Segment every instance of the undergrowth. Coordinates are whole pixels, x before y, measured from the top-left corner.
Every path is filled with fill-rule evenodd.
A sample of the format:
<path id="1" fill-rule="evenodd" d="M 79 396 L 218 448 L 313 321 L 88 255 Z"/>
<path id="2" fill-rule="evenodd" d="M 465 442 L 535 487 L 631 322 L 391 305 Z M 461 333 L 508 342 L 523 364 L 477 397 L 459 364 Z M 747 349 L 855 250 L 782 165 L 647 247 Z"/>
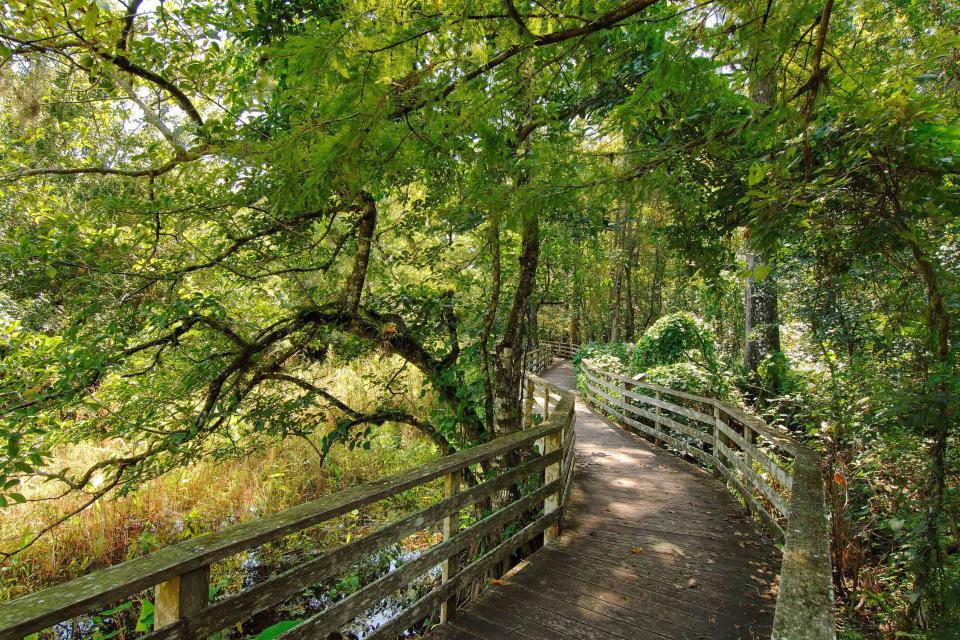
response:
<path id="1" fill-rule="evenodd" d="M 67 519 L 21 551 L 0 561 L 0 602 L 63 582 L 94 570 L 138 557 L 175 543 L 277 511 L 424 463 L 438 456 L 434 446 L 411 427 L 388 423 L 375 432 L 368 448 L 334 447 L 322 466 L 314 445 L 294 436 L 240 458 L 207 461 L 166 473 L 126 495 L 116 495 L 98 502 Z M 85 504 L 86 495 L 78 492 L 57 499 L 58 488 L 53 483 L 28 485 L 24 490 L 31 502 L 6 508 L 0 517 L 0 551 L 7 553 L 20 547 L 39 532 Z M 408 492 L 305 533 L 282 544 L 284 553 L 299 545 L 313 549 L 335 544 L 393 518 L 396 511 L 416 505 L 440 489 L 431 485 Z M 335 372 L 335 392 L 358 408 L 375 401 L 364 387 L 364 376 L 379 363 L 373 361 L 347 367 Z M 105 442 L 64 447 L 56 453 L 62 465 L 81 469 L 116 452 L 123 444 Z M 215 565 L 213 581 L 226 584 L 242 581 L 242 572 L 235 571 L 243 558 Z M 408 379 L 409 398 L 419 398 L 419 378 Z"/>

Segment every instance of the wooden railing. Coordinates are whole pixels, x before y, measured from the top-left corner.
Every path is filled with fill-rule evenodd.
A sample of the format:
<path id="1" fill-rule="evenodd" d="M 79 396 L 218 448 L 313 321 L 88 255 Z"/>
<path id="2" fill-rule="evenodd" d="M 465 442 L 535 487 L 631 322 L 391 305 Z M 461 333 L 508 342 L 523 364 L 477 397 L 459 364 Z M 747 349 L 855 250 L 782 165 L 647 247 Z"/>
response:
<path id="1" fill-rule="evenodd" d="M 545 347 L 549 348 L 551 355 L 566 359 L 572 359 L 577 350 L 579 350 L 581 345 L 573 343 L 569 343 L 563 342 L 542 340 L 540 344 Z"/>
<path id="2" fill-rule="evenodd" d="M 530 412 L 525 429 L 443 458 L 429 464 L 185 542 L 0 605 L 0 640 L 18 640 L 86 612 L 98 611 L 154 587 L 154 629 L 143 640 L 202 639 L 278 605 L 303 590 L 344 574 L 358 561 L 422 531 L 442 530 L 442 541 L 282 634 L 283 640 L 326 637 L 386 597 L 441 564 L 440 583 L 366 637 L 372 639 L 394 638 L 425 619 L 445 621 L 457 603 L 459 594 L 482 583 L 490 572 L 506 565 L 520 549 L 542 537 L 545 543 L 558 535 L 573 472 L 574 396 L 529 372 L 524 387 L 530 399 L 539 393 L 545 398 L 539 423 Z M 433 505 L 395 521 L 374 532 L 337 547 L 240 592 L 209 602 L 210 564 L 317 525 L 411 489 L 442 478 L 445 496 Z M 479 520 L 461 529 L 461 511 L 475 507 Z M 547 363 L 548 352 L 534 356 L 537 372 Z M 486 478 L 481 482 L 465 483 L 465 472 L 469 478 Z M 495 510 L 485 514 L 479 506 L 492 504 Z"/>
<path id="3" fill-rule="evenodd" d="M 529 350 L 525 354 L 525 361 L 526 371 L 531 373 L 538 374 L 551 364 L 553 356 L 550 349 L 546 345 L 542 344 L 536 348 Z"/>
<path id="4" fill-rule="evenodd" d="M 613 418 L 624 427 L 661 445 L 666 445 L 676 454 L 695 459 L 710 468 L 742 497 L 743 501 L 784 544 L 779 593 L 776 607 L 773 634 L 774 640 L 833 640 L 835 636 L 828 514 L 819 457 L 812 450 L 782 431 L 772 428 L 759 418 L 720 401 L 663 387 L 599 368 L 584 358 L 579 373 L 587 391 L 581 396 L 597 410 Z"/>

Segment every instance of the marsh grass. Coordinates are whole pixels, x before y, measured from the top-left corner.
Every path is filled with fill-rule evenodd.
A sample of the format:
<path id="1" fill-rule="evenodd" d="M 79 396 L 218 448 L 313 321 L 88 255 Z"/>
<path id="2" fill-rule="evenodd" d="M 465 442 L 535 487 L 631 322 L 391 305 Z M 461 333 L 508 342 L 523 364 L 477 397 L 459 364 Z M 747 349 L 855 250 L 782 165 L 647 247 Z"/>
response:
<path id="1" fill-rule="evenodd" d="M 169 545 L 360 484 L 432 460 L 438 455 L 430 442 L 410 427 L 388 423 L 376 430 L 369 449 L 334 447 L 322 467 L 314 448 L 301 438 L 289 437 L 249 456 L 217 461 L 206 461 L 166 473 L 125 495 L 102 500 L 64 522 L 24 550 L 0 563 L 0 600 L 5 600 L 69 580 L 90 571 L 144 555 Z M 439 494 L 439 484 L 432 483 L 314 528 L 260 549 L 262 561 L 269 565 L 290 554 L 314 552 L 358 536 L 395 517 L 398 512 L 429 502 Z M 14 549 L 40 529 L 83 503 L 83 494 L 11 506 L 0 513 L 0 549 Z M 326 372 L 333 392 L 353 406 L 364 410 L 377 402 L 365 383 L 366 377 L 393 363 L 373 359 Z M 60 462 L 79 469 L 115 452 L 110 445 L 77 444 L 62 448 L 56 453 Z M 243 587 L 242 555 L 214 565 L 213 581 L 230 593 Z M 421 381 L 414 373 L 405 376 L 407 402 L 430 402 L 420 396 Z M 30 499 L 54 495 L 55 488 L 36 485 L 27 488 Z"/>

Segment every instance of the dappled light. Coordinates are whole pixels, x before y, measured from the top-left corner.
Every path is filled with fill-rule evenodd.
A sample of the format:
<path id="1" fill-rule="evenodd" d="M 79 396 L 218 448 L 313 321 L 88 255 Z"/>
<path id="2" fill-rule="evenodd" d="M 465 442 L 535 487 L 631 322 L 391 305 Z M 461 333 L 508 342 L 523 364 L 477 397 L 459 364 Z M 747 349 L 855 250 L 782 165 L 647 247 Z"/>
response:
<path id="1" fill-rule="evenodd" d="M 947 0 L 7 0 L 0 4 L 0 640 L 851 640 L 940 640 L 960 636 L 960 2 Z"/>

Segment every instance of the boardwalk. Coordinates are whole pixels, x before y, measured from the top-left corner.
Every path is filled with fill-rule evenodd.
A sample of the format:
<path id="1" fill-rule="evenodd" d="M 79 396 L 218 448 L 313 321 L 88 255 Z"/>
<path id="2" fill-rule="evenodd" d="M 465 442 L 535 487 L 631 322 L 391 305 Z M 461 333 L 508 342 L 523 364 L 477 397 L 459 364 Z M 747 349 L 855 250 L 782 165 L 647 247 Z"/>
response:
<path id="1" fill-rule="evenodd" d="M 774 546 L 761 537 L 738 503 L 711 475 L 626 432 L 577 403 L 577 467 L 568 526 L 559 540 L 540 550 L 498 584 L 490 585 L 477 599 L 458 611 L 454 619 L 430 637 L 437 639 L 494 640 L 502 638 L 538 640 L 663 639 L 749 639 L 770 637 L 776 593 L 773 585 L 780 562 Z M 542 376 L 560 387 L 574 387 L 570 362 L 561 361 Z"/>

